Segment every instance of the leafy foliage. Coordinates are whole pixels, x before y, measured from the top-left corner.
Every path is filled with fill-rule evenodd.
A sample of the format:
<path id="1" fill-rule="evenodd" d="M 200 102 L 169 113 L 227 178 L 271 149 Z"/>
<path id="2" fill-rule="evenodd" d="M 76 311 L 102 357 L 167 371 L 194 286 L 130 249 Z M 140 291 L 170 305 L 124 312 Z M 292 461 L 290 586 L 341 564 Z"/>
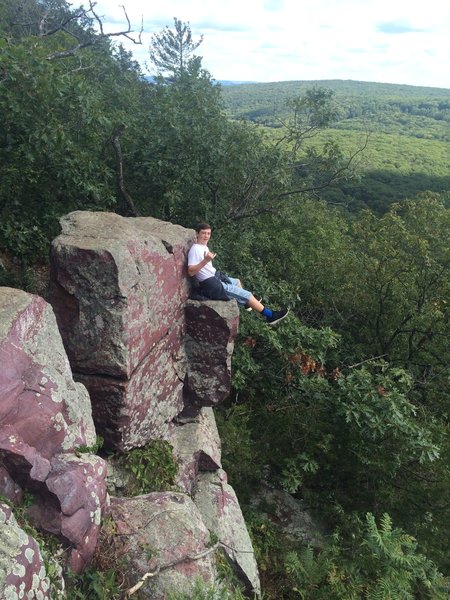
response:
<path id="1" fill-rule="evenodd" d="M 342 181 L 320 193 L 328 202 L 345 204 L 353 210 L 369 207 L 382 214 L 393 202 L 415 197 L 417 193 L 428 191 L 441 192 L 450 191 L 450 182 L 448 176 L 448 153 L 450 109 L 450 91 L 445 89 L 412 87 L 401 85 L 332 80 L 317 82 L 298 81 L 241 85 L 224 87 L 222 94 L 225 108 L 230 116 L 262 124 L 272 132 L 273 139 L 288 139 L 283 131 L 289 118 L 292 104 L 297 97 L 313 93 L 315 88 L 319 85 L 334 93 L 333 99 L 336 110 L 334 117 L 312 142 L 312 147 L 327 140 L 337 143 L 341 150 L 351 152 L 361 145 L 362 138 L 369 134 L 364 154 L 358 157 L 359 170 L 363 180 Z"/>
<path id="2" fill-rule="evenodd" d="M 195 598 L 195 600 L 243 600 L 247 597 L 240 590 L 231 590 L 221 584 L 213 585 L 207 585 L 203 580 L 199 579 L 195 581 L 193 590 L 190 592 L 169 593 L 168 600 L 191 600 Z"/>
<path id="3" fill-rule="evenodd" d="M 84 600 L 87 598 L 94 600 L 120 600 L 123 596 L 123 591 L 117 581 L 115 569 L 111 568 L 101 571 L 89 566 L 85 572 L 81 575 L 70 575 L 67 579 L 67 600 Z"/>
<path id="4" fill-rule="evenodd" d="M 125 469 L 131 473 L 132 477 L 128 485 L 127 495 L 137 495 L 149 493 L 155 491 L 163 491 L 171 488 L 174 482 L 174 478 L 178 471 L 178 466 L 173 455 L 173 448 L 169 443 L 163 440 L 154 440 L 141 448 L 135 448 L 124 454 L 118 456 L 118 463 Z"/>
<path id="5" fill-rule="evenodd" d="M 350 560 L 337 545 L 333 545 L 315 555 L 311 547 L 305 548 L 301 553 L 291 552 L 286 556 L 286 569 L 292 580 L 294 596 L 306 600 L 315 600 L 332 598 L 346 600 L 363 598 L 369 600 L 386 600 L 443 599 L 447 597 L 448 587 L 441 575 L 430 561 L 418 552 L 415 540 L 400 529 L 394 529 L 389 515 L 383 514 L 379 528 L 372 513 L 368 513 L 361 539 L 355 541 L 354 552 L 359 554 L 358 565 Z"/>

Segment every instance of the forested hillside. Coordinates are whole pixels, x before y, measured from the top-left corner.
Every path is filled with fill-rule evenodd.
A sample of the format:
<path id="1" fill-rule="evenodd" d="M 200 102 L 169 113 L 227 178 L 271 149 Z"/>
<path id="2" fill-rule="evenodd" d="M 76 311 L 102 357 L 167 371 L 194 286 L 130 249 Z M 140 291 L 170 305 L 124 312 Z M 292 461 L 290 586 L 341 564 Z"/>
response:
<path id="1" fill-rule="evenodd" d="M 152 216 L 190 227 L 205 219 L 214 226 L 210 248 L 217 253 L 216 266 L 237 276 L 269 306 L 291 308 L 289 317 L 272 330 L 258 314 L 242 311 L 233 365 L 233 393 L 218 414 L 223 442 L 224 466 L 243 503 L 259 562 L 266 600 L 445 600 L 450 594 L 450 463 L 449 294 L 450 288 L 448 130 L 450 91 L 341 82 L 321 82 L 315 87 L 294 83 L 279 84 L 280 94 L 272 85 L 220 88 L 202 66 L 188 25 L 178 22 L 155 37 L 149 58 L 161 74 L 150 84 L 130 55 L 114 42 L 121 34 L 104 32 L 94 8 L 74 10 L 63 0 L 4 0 L 0 8 L 0 283 L 44 294 L 49 243 L 59 231 L 58 217 L 72 210 L 106 210 L 129 216 Z M 274 506 L 258 496 L 262 489 L 278 489 L 300 502 L 321 524 L 322 542 L 313 547 L 305 540 L 293 542 L 277 525 Z M 71 590 L 72 598 L 113 598 L 114 567 L 102 556 L 82 586 L 95 582 L 89 591 Z M 229 581 L 221 600 L 244 597 Z M 210 589 L 197 599 L 216 597 Z"/>
<path id="2" fill-rule="evenodd" d="M 400 85 L 337 80 L 333 81 L 300 81 L 236 85 L 224 87 L 222 93 L 225 109 L 232 118 L 240 118 L 261 124 L 272 129 L 274 138 L 292 109 L 292 99 L 306 90 L 320 86 L 333 91 L 336 114 L 334 121 L 318 138 L 322 142 L 326 139 L 336 140 L 341 148 L 345 148 L 350 152 L 360 146 L 368 133 L 368 142 L 360 162 L 360 172 L 364 174 L 363 180 L 326 190 L 323 195 L 327 200 L 344 203 L 351 209 L 367 206 L 381 213 L 393 202 L 407 198 L 424 191 L 450 192 L 450 157 L 449 153 L 450 131 L 450 90 Z"/>

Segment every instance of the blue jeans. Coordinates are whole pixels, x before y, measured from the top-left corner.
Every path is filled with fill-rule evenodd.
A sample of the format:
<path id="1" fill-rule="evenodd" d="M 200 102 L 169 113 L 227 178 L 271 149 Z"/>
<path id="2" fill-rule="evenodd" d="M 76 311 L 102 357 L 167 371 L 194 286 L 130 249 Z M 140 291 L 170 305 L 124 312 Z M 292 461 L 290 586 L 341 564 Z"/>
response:
<path id="1" fill-rule="evenodd" d="M 220 282 L 224 288 L 227 295 L 230 299 L 235 299 L 239 304 L 243 305 L 247 305 L 252 293 L 242 288 L 237 285 L 239 280 L 235 278 L 229 277 L 231 283 Z"/>

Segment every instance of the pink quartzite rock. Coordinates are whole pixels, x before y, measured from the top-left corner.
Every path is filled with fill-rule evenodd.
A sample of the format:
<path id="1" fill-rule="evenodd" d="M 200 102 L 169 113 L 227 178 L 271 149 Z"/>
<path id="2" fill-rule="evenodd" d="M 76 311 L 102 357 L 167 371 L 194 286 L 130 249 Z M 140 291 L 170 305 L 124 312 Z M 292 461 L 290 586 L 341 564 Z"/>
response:
<path id="1" fill-rule="evenodd" d="M 95 433 L 88 394 L 83 385 L 74 382 L 51 306 L 41 298 L 19 290 L 0 287 L 0 361 L 2 365 L 0 377 L 0 449 L 25 457 L 40 480 L 45 479 L 49 469 L 49 459 L 55 454 L 72 450 L 79 445 L 92 445 L 95 441 Z"/>
<path id="2" fill-rule="evenodd" d="M 100 513 L 106 497 L 106 470 L 102 459 L 85 455 L 79 458 L 73 455 L 77 447 L 93 445 L 96 439 L 88 393 L 84 386 L 73 381 L 69 365 L 51 306 L 41 298 L 10 288 L 0 288 L 0 354 L 3 368 L 0 372 L 0 454 L 3 479 L 11 488 L 11 481 L 7 480 L 5 473 L 21 488 L 31 490 L 38 500 L 30 512 L 39 525 L 65 539 L 73 549 L 70 554 L 70 565 L 77 573 L 89 562 L 95 547 L 100 521 Z"/>
<path id="3" fill-rule="evenodd" d="M 260 595 L 260 584 L 257 566 L 252 545 L 237 497 L 232 487 L 228 484 L 225 471 L 219 470 L 214 473 L 201 473 L 198 477 L 197 486 L 194 497 L 194 501 L 208 529 L 216 534 L 225 552 L 234 566 L 237 574 L 241 579 L 249 593 Z"/>
<path id="4" fill-rule="evenodd" d="M 139 591 L 140 597 L 151 600 L 166 600 L 169 593 L 183 592 L 188 593 L 192 590 L 196 578 L 201 578 L 207 583 L 213 583 L 216 576 L 213 549 L 209 548 L 210 534 L 204 525 L 197 509 L 191 499 L 186 494 L 163 492 L 128 498 L 112 498 L 110 509 L 116 532 L 115 546 L 120 555 L 128 557 L 127 570 L 130 587 L 134 585 L 147 573 L 153 573 L 157 576 L 148 577 Z"/>
<path id="5" fill-rule="evenodd" d="M 188 363 L 188 371 L 184 392 L 185 412 L 189 415 L 189 408 L 194 412 L 202 406 L 212 406 L 222 401 L 229 395 L 231 383 L 231 360 L 239 322 L 239 310 L 235 301 L 225 302 L 214 301 L 202 302 L 189 300 L 185 306 L 186 328 L 186 338 L 185 345 Z"/>
<path id="6" fill-rule="evenodd" d="M 38 546 L 35 540 L 27 534 L 19 527 L 10 507 L 0 503 L 0 598 L 7 600 L 19 600 L 19 598 L 30 598 L 44 600 L 51 600 L 50 582 L 46 572 L 45 565 Z"/>
<path id="7" fill-rule="evenodd" d="M 112 377 L 76 374 L 76 378 L 86 386 L 93 401 L 93 416 L 99 434 L 104 438 L 106 446 L 121 450 L 126 450 L 143 445 L 152 439 L 163 438 L 167 433 L 171 421 L 183 408 L 182 395 L 185 366 L 184 354 L 180 354 L 180 341 L 182 337 L 182 327 L 175 327 L 153 347 L 152 351 L 137 368 L 129 380 L 122 380 Z"/>
<path id="8" fill-rule="evenodd" d="M 190 494 L 195 487 L 198 471 L 214 471 L 221 467 L 221 442 L 214 417 L 213 408 L 201 408 L 199 415 L 193 420 L 183 424 L 177 424 L 171 431 L 167 439 L 172 445 L 174 449 L 174 454 L 180 466 L 175 483 L 185 492 Z"/>
<path id="9" fill-rule="evenodd" d="M 127 380 L 156 344 L 178 323 L 182 322 L 182 306 L 189 294 L 186 272 L 186 253 L 194 231 L 151 218 L 126 218 L 110 213 L 76 211 L 61 219 L 62 233 L 52 243 L 51 303 L 54 307 L 64 342 L 73 370 L 78 373 L 111 375 Z"/>
<path id="10" fill-rule="evenodd" d="M 91 396 L 94 420 L 108 447 L 123 450 L 143 445 L 152 439 L 165 436 L 170 422 L 183 408 L 182 392 L 186 371 L 186 360 L 183 342 L 185 325 L 183 307 L 190 291 L 186 275 L 186 254 L 193 237 L 193 231 L 151 218 L 125 218 L 115 214 L 78 211 L 70 214 L 61 220 L 63 232 L 52 244 L 51 299 L 76 379 L 83 382 Z"/>
<path id="11" fill-rule="evenodd" d="M 59 504 L 51 503 L 46 495 L 38 495 L 38 502 L 29 509 L 34 521 L 43 529 L 65 538 L 73 547 L 69 559 L 69 567 L 76 573 L 80 572 L 91 559 L 96 547 L 100 527 L 101 517 L 104 511 L 107 500 L 106 485 L 106 466 L 104 461 L 98 456 L 83 454 L 79 456 L 73 455 L 62 455 L 54 457 L 51 462 L 51 471 L 45 482 L 47 490 L 57 498 Z"/>

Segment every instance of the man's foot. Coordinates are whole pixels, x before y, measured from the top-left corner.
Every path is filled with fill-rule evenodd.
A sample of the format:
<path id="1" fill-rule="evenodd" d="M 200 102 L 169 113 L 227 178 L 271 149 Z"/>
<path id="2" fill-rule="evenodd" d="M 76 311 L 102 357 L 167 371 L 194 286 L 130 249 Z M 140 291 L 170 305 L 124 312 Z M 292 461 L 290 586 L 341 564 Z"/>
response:
<path id="1" fill-rule="evenodd" d="M 268 317 L 267 320 L 268 325 L 272 326 L 274 325 L 283 319 L 288 315 L 289 311 L 289 309 L 282 309 L 284 310 L 273 311 L 272 313 L 272 317 Z"/>

